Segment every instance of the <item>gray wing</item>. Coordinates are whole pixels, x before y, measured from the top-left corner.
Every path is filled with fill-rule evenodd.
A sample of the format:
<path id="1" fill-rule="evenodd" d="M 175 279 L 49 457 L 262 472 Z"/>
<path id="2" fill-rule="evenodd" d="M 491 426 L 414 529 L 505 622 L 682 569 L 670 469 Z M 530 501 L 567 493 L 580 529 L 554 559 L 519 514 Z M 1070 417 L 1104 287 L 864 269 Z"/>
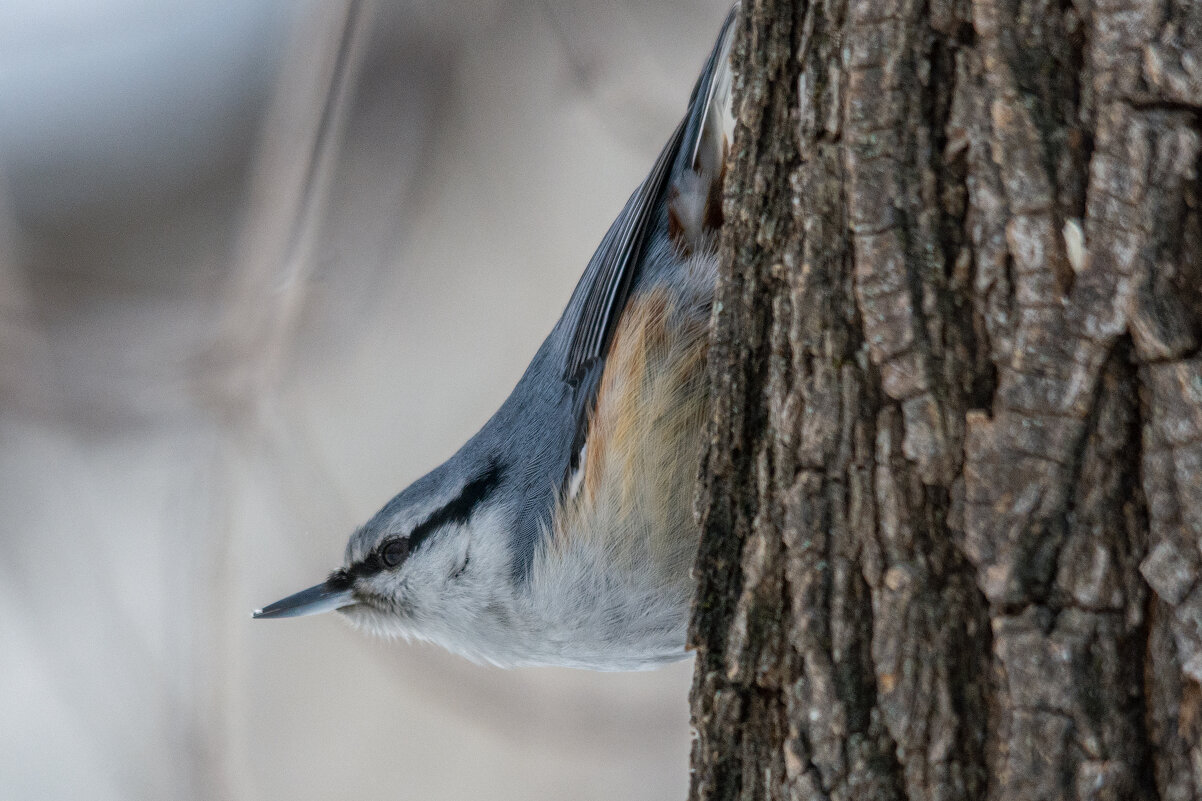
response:
<path id="1" fill-rule="evenodd" d="M 631 196 L 592 257 L 561 318 L 511 396 L 477 437 L 483 440 L 461 450 L 464 460 L 481 452 L 508 454 L 506 488 L 520 507 L 511 532 L 515 581 L 526 579 L 539 541 L 548 531 L 556 497 L 567 491 L 577 470 L 596 394 L 615 331 L 630 296 L 646 272 L 648 277 L 665 262 L 659 240 L 671 239 L 684 255 L 689 249 L 689 241 L 673 237 L 673 221 L 706 204 L 696 200 L 713 195 L 712 188 L 721 182 L 721 162 L 726 132 L 719 123 L 729 117 L 729 50 L 735 10 L 731 12 L 691 96 L 686 114 L 661 152 L 649 174 Z M 653 253 L 660 253 L 654 268 L 648 262 Z"/>
<path id="2" fill-rule="evenodd" d="M 632 285 L 636 279 L 642 253 L 659 211 L 666 200 L 668 187 L 675 175 L 694 167 L 714 102 L 715 88 L 729 85 L 729 50 L 733 23 L 738 7 L 736 3 L 725 21 L 713 50 L 692 92 L 687 113 L 661 152 L 648 176 L 633 194 L 606 234 L 586 269 L 575 294 L 583 293 L 579 303 L 574 299 L 570 305 L 578 310 L 564 366 L 564 379 L 587 392 L 587 377 L 599 378 L 600 370 L 590 369 L 605 359 L 617 322 L 621 317 Z"/>
<path id="3" fill-rule="evenodd" d="M 590 367 L 605 358 L 617 322 L 623 311 L 658 204 L 663 198 L 672 166 L 676 159 L 686 127 L 687 119 L 680 124 L 659 156 L 651 172 L 629 199 L 622 211 L 609 229 L 587 267 L 577 292 L 584 292 L 572 333 L 564 370 L 564 379 L 576 385 L 591 372 Z"/>

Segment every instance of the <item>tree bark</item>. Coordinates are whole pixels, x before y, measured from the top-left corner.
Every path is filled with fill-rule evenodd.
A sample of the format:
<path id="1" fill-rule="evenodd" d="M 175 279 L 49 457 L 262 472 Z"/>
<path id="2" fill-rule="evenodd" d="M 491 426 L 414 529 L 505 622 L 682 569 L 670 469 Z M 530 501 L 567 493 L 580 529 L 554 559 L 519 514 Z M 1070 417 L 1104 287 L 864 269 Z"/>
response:
<path id="1" fill-rule="evenodd" d="M 1202 355 L 1202 224 L 1198 170 L 1202 145 L 1202 4 L 1185 0 L 744 0 L 734 47 L 737 128 L 727 186 L 723 260 L 710 358 L 712 416 L 697 501 L 703 532 L 690 645 L 696 649 L 692 799 L 1202 799 Z"/>

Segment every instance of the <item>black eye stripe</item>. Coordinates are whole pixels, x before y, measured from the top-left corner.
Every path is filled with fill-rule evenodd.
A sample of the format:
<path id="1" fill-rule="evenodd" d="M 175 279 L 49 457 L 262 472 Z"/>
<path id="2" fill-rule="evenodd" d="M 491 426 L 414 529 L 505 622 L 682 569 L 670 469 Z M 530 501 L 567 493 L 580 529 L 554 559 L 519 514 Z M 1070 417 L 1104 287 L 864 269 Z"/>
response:
<path id="1" fill-rule="evenodd" d="M 435 511 L 413 529 L 408 538 L 408 555 L 412 554 L 429 535 L 442 526 L 453 523 L 464 523 L 470 518 L 476 507 L 488 497 L 501 480 L 502 470 L 496 462 L 491 462 L 486 471 L 477 478 L 465 485 L 458 495 L 444 506 Z M 330 574 L 326 583 L 332 589 L 349 589 L 356 579 L 368 577 L 387 569 L 396 569 L 404 560 L 392 566 L 387 566 L 381 556 L 381 549 L 369 553 L 361 560 L 347 568 L 337 570 Z M 381 545 L 385 549 L 396 539 L 388 539 Z"/>
<path id="2" fill-rule="evenodd" d="M 410 535 L 410 553 L 416 550 L 428 535 L 442 526 L 453 523 L 464 523 L 469 519 L 477 506 L 487 498 L 500 481 L 502 472 L 497 462 L 490 462 L 489 467 L 482 475 L 465 485 L 457 497 L 432 514 L 424 521 L 414 528 Z"/>
<path id="3" fill-rule="evenodd" d="M 378 554 L 374 551 L 348 568 L 342 568 L 331 573 L 326 582 L 329 589 L 338 590 L 350 589 L 356 579 L 372 575 L 385 569 Z"/>

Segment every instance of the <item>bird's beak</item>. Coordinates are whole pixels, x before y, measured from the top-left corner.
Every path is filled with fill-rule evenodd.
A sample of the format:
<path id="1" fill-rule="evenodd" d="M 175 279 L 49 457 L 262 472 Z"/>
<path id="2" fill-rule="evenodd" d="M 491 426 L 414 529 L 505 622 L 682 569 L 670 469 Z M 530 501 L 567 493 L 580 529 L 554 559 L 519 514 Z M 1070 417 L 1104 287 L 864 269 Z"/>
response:
<path id="1" fill-rule="evenodd" d="M 280 618 L 304 616 L 327 612 L 355 604 L 351 590 L 340 587 L 331 587 L 328 581 L 301 591 L 253 612 L 252 618 Z"/>

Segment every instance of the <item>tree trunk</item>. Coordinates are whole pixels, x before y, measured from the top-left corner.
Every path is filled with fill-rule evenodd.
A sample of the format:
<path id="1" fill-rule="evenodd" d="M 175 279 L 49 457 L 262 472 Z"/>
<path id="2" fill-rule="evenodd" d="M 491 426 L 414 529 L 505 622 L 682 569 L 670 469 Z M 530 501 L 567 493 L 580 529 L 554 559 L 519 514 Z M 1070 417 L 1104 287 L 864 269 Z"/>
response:
<path id="1" fill-rule="evenodd" d="M 698 654 L 694 687 L 693 799 L 1202 799 L 1202 552 L 1202 225 L 1198 171 L 1202 137 L 1202 4 L 1187 0 L 744 0 L 735 47 L 737 133 L 728 184 L 723 260 L 711 357 L 712 419 L 698 502 L 703 531 L 691 641 Z"/>

